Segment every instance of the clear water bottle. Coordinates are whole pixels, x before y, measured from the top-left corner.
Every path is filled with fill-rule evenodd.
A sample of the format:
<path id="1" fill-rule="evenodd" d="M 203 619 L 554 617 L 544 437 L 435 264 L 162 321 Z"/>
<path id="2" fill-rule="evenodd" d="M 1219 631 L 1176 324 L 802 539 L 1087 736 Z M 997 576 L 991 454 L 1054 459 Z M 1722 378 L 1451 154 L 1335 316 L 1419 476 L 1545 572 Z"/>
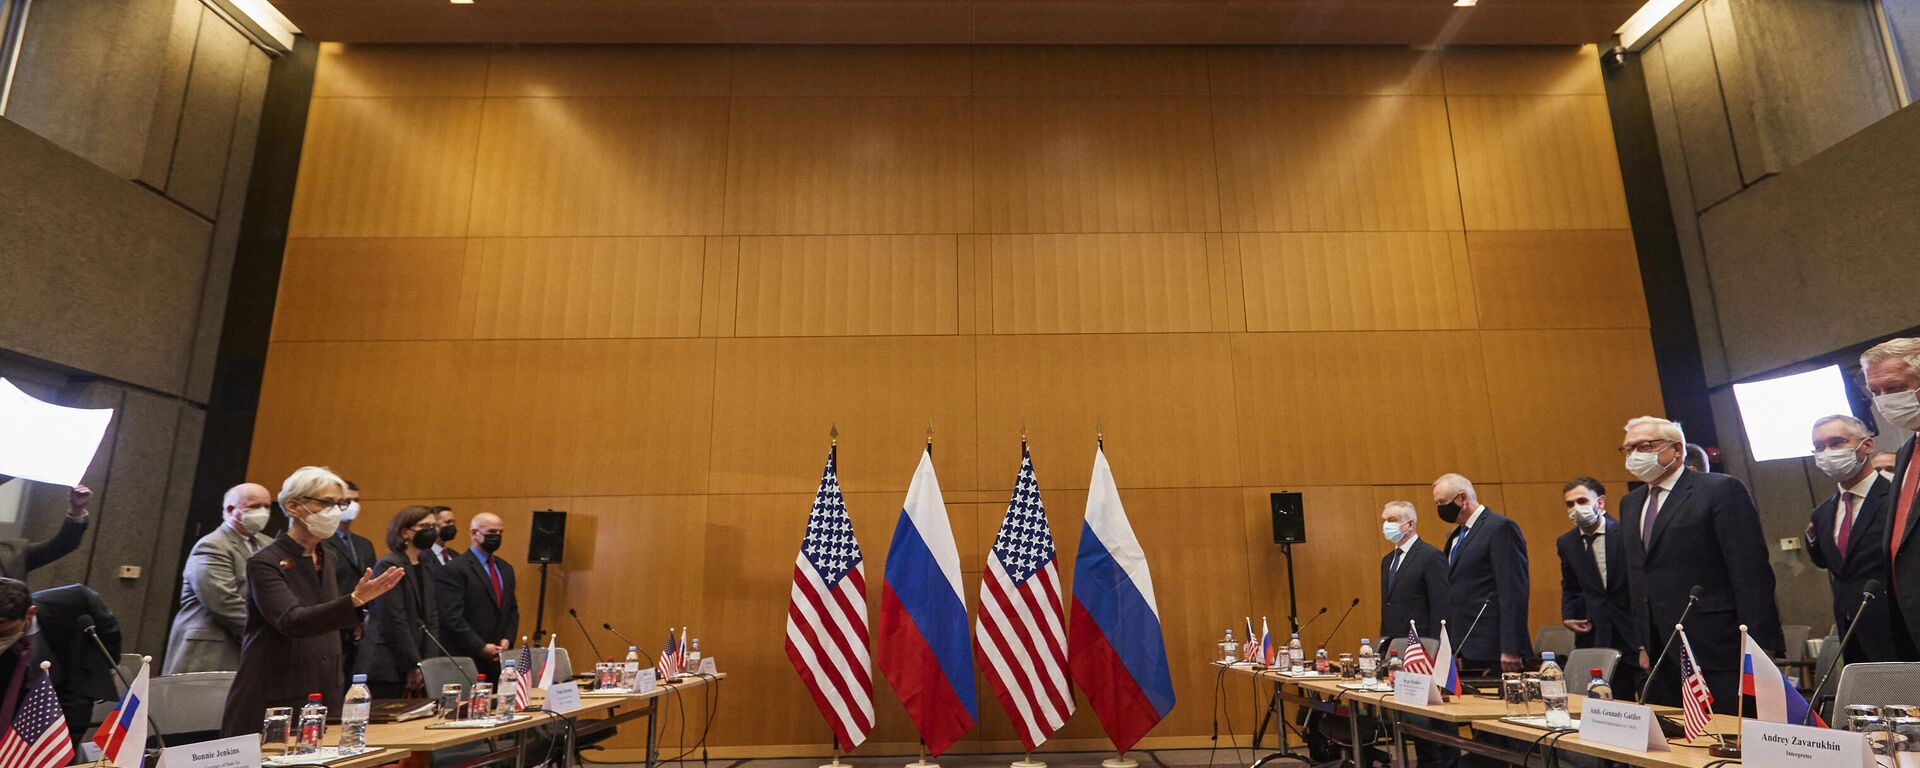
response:
<path id="1" fill-rule="evenodd" d="M 1385 681 L 1388 685 L 1393 683 L 1396 675 L 1403 667 L 1403 661 L 1398 651 L 1392 651 L 1389 655 Z"/>
<path id="2" fill-rule="evenodd" d="M 325 735 L 327 708 L 322 702 L 322 695 L 316 692 L 309 695 L 307 703 L 300 710 L 299 731 L 294 754 L 312 754 L 317 752 Z"/>
<path id="3" fill-rule="evenodd" d="M 341 714 L 341 735 L 338 745 L 341 753 L 350 753 L 366 748 L 366 731 L 370 713 L 371 694 L 366 684 L 367 678 L 366 674 L 355 674 L 352 679 L 352 683 L 345 696 Z"/>
<path id="4" fill-rule="evenodd" d="M 468 717 L 473 720 L 484 720 L 489 718 L 491 713 L 494 695 L 494 686 L 488 682 L 485 674 L 476 675 L 476 681 L 471 688 L 469 698 Z"/>
<path id="5" fill-rule="evenodd" d="M 494 710 L 496 717 L 502 720 L 511 719 L 515 709 L 513 699 L 518 685 L 519 675 L 515 659 L 502 659 L 502 668 L 499 677 L 496 695 L 497 704 Z"/>
<path id="6" fill-rule="evenodd" d="M 1379 684 L 1379 670 L 1378 657 L 1368 638 L 1362 638 L 1357 658 L 1357 663 L 1362 683 L 1370 686 Z"/>
<path id="7" fill-rule="evenodd" d="M 702 656 L 699 638 L 695 637 L 689 642 L 684 669 L 688 674 L 699 674 Z"/>
<path id="8" fill-rule="evenodd" d="M 1588 685 L 1585 694 L 1587 698 L 1609 700 L 1613 698 L 1613 693 L 1610 683 L 1603 677 L 1601 668 L 1590 668 L 1589 672 L 1590 676 Z"/>
<path id="9" fill-rule="evenodd" d="M 1218 658 L 1219 663 L 1230 664 L 1237 660 L 1237 647 L 1232 628 L 1228 627 L 1225 632 L 1224 639 L 1216 645 L 1220 654 Z"/>
<path id="10" fill-rule="evenodd" d="M 596 687 L 600 689 L 610 689 L 616 687 L 619 677 L 619 673 L 617 663 L 614 658 L 610 656 L 603 662 L 596 665 Z"/>
<path id="11" fill-rule="evenodd" d="M 634 689 L 637 684 L 640 670 L 640 659 L 637 647 L 630 645 L 626 654 L 623 666 L 621 670 L 619 686 L 630 691 Z"/>
<path id="12" fill-rule="evenodd" d="M 1330 673 L 1330 658 L 1324 643 L 1318 645 L 1315 654 L 1313 671 L 1317 674 L 1324 675 Z"/>
<path id="13" fill-rule="evenodd" d="M 1543 652 L 1539 675 L 1541 696 L 1544 706 L 1546 724 L 1551 727 L 1571 727 L 1567 689 L 1564 674 L 1555 661 L 1555 654 L 1551 652 Z"/>
<path id="14" fill-rule="evenodd" d="M 1290 674 L 1303 674 L 1305 659 L 1303 646 L 1296 631 L 1291 636 L 1288 646 L 1288 654 L 1289 660 L 1288 667 Z"/>

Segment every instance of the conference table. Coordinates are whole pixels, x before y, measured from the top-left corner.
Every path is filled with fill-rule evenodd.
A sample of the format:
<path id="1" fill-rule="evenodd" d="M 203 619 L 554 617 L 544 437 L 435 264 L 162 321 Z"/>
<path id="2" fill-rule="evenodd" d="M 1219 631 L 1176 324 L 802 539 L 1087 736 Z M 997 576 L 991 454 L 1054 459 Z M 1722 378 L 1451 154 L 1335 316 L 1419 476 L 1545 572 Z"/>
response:
<path id="1" fill-rule="evenodd" d="M 1513 765 L 1536 766 L 1545 764 L 1545 752 L 1557 750 L 1590 756 L 1643 768 L 1703 768 L 1710 763 L 1732 762 L 1709 756 L 1705 739 L 1699 746 L 1671 743 L 1667 752 L 1639 752 L 1581 740 L 1576 732 L 1559 733 L 1535 726 L 1502 720 L 1510 714 L 1503 699 L 1471 695 L 1455 696 L 1442 704 L 1408 703 L 1395 700 L 1393 693 L 1346 688 L 1356 681 L 1324 676 L 1298 677 L 1250 665 L 1213 662 L 1215 668 L 1275 684 L 1272 706 L 1280 723 L 1281 752 L 1286 752 L 1287 702 L 1332 714 L 1346 704 L 1350 748 L 1357 754 L 1366 747 L 1360 732 L 1361 710 L 1372 710 L 1376 719 L 1388 724 L 1392 765 L 1401 768 L 1410 765 L 1405 746 L 1410 737 L 1442 744 Z M 1715 733 L 1738 733 L 1739 719 L 1716 714 L 1711 729 Z M 1496 735 L 1521 746 L 1517 748 L 1461 735 L 1463 726 L 1474 734 Z M 1585 696 L 1569 694 L 1569 712 L 1577 717 L 1584 707 Z M 1676 708 L 1653 706 L 1656 715 L 1678 713 Z"/>
<path id="2" fill-rule="evenodd" d="M 663 682 L 650 692 L 603 695 L 583 690 L 579 706 L 562 711 L 522 711 L 518 719 L 481 728 L 455 728 L 433 727 L 443 721 L 436 718 L 368 725 L 367 745 L 384 748 L 385 759 L 364 763 L 365 755 L 329 764 L 328 768 L 363 768 L 397 762 L 409 768 L 458 768 L 512 758 L 517 767 L 531 764 L 527 750 L 536 738 L 535 727 L 559 723 L 566 726 L 565 753 L 570 762 L 580 737 L 608 731 L 620 725 L 644 717 L 648 719 L 645 744 L 645 764 L 650 768 L 659 765 L 659 728 L 666 699 L 727 678 L 725 673 L 708 676 L 691 676 Z"/>

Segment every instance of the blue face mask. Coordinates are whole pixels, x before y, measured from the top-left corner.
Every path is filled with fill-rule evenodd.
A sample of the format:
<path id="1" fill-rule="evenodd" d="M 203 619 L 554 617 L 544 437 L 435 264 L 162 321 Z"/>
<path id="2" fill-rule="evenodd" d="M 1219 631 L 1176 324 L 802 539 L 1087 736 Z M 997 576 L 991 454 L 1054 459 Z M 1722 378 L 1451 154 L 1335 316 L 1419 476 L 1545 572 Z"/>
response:
<path id="1" fill-rule="evenodd" d="M 1382 534 L 1388 541 L 1395 544 L 1399 543 L 1403 534 L 1402 527 L 1398 522 L 1384 522 L 1382 526 Z"/>

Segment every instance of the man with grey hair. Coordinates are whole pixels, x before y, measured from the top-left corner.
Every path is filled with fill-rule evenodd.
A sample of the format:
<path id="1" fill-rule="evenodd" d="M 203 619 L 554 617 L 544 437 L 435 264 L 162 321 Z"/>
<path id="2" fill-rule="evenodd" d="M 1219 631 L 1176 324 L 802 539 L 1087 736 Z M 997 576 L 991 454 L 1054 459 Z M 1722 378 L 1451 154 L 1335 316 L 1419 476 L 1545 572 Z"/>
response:
<path id="1" fill-rule="evenodd" d="M 1439 621 L 1448 615 L 1446 562 L 1439 550 L 1421 539 L 1417 532 L 1417 513 L 1411 501 L 1392 501 L 1387 503 L 1380 514 L 1383 536 L 1393 548 L 1381 561 L 1381 611 L 1380 634 L 1383 643 L 1408 635 L 1408 621 L 1415 622 L 1422 636 L 1437 637 Z"/>
<path id="2" fill-rule="evenodd" d="M 241 657 L 241 641 L 246 626 L 246 560 L 273 540 L 261 533 L 270 519 L 273 499 L 268 489 L 255 483 L 243 483 L 227 490 L 223 500 L 221 525 L 195 542 L 183 569 L 179 610 L 174 617 L 167 642 L 163 674 L 238 670 Z"/>
<path id="3" fill-rule="evenodd" d="M 1445 616 L 1463 676 L 1520 671 L 1526 657 L 1532 653 L 1528 612 L 1530 593 L 1527 546 L 1517 523 L 1479 503 L 1473 484 L 1463 475 L 1448 473 L 1435 480 L 1432 487 L 1432 498 L 1441 521 L 1457 524 L 1443 550 L 1448 567 L 1448 612 Z"/>
<path id="4" fill-rule="evenodd" d="M 1888 566 L 1885 578 L 1890 589 L 1889 600 L 1890 621 L 1901 660 L 1920 660 L 1920 654 L 1916 654 L 1914 638 L 1920 637 L 1920 560 L 1915 553 L 1913 529 L 1916 491 L 1920 491 L 1920 471 L 1913 459 L 1915 441 L 1911 437 L 1898 449 L 1889 502 L 1890 516 L 1887 537 Z M 1868 391 L 1874 396 L 1874 409 L 1883 422 L 1920 432 L 1920 338 L 1896 338 L 1870 348 L 1861 356 L 1861 365 Z"/>
<path id="5" fill-rule="evenodd" d="M 1835 414 L 1815 420 L 1812 429 L 1813 464 L 1837 485 L 1837 491 L 1814 509 L 1805 537 L 1808 554 L 1813 564 L 1828 571 L 1836 625 L 1844 636 L 1849 626 L 1857 627 L 1844 650 L 1847 663 L 1898 661 L 1885 599 L 1870 600 L 1860 609 L 1866 582 L 1883 579 L 1887 566 L 1885 535 L 1890 484 L 1867 463 L 1874 450 L 1874 438 L 1866 424 L 1852 415 Z"/>
<path id="6" fill-rule="evenodd" d="M 1733 476 L 1684 469 L 1685 436 L 1678 423 L 1647 415 L 1626 422 L 1621 449 L 1627 471 L 1646 485 L 1627 494 L 1618 508 L 1624 529 L 1635 633 L 1642 669 L 1651 667 L 1650 649 L 1656 656 L 1684 611 L 1692 653 L 1716 701 L 1734 701 L 1741 648 L 1738 626 L 1745 625 L 1758 646 L 1777 656 L 1784 650 L 1782 631 L 1774 598 L 1775 581 L 1757 508 L 1747 488 Z M 1680 705 L 1679 657 L 1670 653 L 1660 669 L 1648 671 L 1654 676 L 1648 702 Z M 1698 588 L 1699 600 L 1688 613 L 1690 593 Z"/>

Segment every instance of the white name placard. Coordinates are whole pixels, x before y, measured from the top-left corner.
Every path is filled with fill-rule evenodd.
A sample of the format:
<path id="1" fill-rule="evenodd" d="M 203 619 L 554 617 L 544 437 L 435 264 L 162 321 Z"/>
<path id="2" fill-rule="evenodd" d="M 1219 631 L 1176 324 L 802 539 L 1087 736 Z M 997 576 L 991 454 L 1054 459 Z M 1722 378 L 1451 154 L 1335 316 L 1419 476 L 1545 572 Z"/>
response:
<path id="1" fill-rule="evenodd" d="M 581 695 L 576 683 L 570 682 L 552 684 L 546 690 L 546 697 L 543 708 L 548 711 L 565 713 L 581 708 Z"/>
<path id="2" fill-rule="evenodd" d="M 1859 766 L 1871 768 L 1873 761 L 1865 734 L 1821 728 L 1748 720 L 1741 720 L 1741 735 L 1743 764 L 1755 768 L 1808 768 L 1840 766 Z"/>
<path id="3" fill-rule="evenodd" d="M 1669 747 L 1650 707 L 1621 701 L 1587 698 L 1581 713 L 1579 735 L 1583 740 L 1639 752 L 1668 751 Z"/>
<path id="4" fill-rule="evenodd" d="M 262 764 L 259 734 L 254 734 L 167 748 L 163 752 L 158 765 L 168 768 L 251 768 Z"/>
<path id="5" fill-rule="evenodd" d="M 637 674 L 631 693 L 642 694 L 650 692 L 658 688 L 658 671 L 649 667 L 640 670 Z"/>
<path id="6" fill-rule="evenodd" d="M 709 656 L 703 657 L 698 668 L 698 673 L 702 675 L 712 676 L 717 674 L 717 666 L 714 657 Z"/>
<path id="7" fill-rule="evenodd" d="M 1431 675 L 1412 673 L 1401 671 L 1394 675 L 1394 701 L 1405 704 L 1430 704 L 1430 698 L 1438 698 L 1434 689 Z"/>

